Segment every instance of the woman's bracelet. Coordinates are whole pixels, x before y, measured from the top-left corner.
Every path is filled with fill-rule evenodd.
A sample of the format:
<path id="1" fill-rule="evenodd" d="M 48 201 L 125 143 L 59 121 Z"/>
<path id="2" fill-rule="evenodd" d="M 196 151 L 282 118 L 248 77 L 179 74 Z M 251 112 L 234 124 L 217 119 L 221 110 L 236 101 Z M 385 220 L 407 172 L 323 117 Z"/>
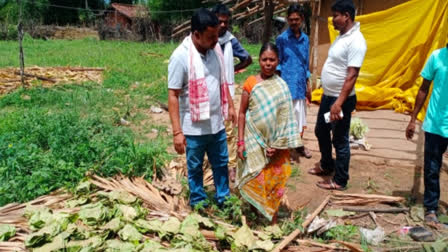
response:
<path id="1" fill-rule="evenodd" d="M 240 140 L 237 142 L 237 146 L 243 146 L 245 144 L 244 140 Z"/>

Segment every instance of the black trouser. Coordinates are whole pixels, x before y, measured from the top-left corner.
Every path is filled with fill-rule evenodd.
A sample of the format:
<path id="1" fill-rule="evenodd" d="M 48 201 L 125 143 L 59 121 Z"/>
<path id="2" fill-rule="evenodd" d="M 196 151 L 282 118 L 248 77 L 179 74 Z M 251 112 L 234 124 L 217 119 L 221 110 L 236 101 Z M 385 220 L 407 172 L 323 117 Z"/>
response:
<path id="1" fill-rule="evenodd" d="M 447 148 L 448 142 L 448 138 L 443 137 L 439 135 L 426 132 L 425 133 L 424 163 L 424 184 L 425 188 L 424 193 L 424 206 L 427 211 L 437 211 L 440 194 L 440 170 L 442 163 L 443 155 Z"/>
<path id="2" fill-rule="evenodd" d="M 343 116 L 342 120 L 326 123 L 324 118 L 324 114 L 330 111 L 331 107 L 337 98 L 324 95 L 322 97 L 317 119 L 315 130 L 315 134 L 318 140 L 321 157 L 320 163 L 323 170 L 330 172 L 335 171 L 334 182 L 339 185 L 345 187 L 349 178 L 350 149 L 349 140 L 349 135 L 351 118 L 351 114 L 356 106 L 356 95 L 349 96 L 342 106 Z M 336 161 L 332 157 L 332 143 L 336 152 Z"/>

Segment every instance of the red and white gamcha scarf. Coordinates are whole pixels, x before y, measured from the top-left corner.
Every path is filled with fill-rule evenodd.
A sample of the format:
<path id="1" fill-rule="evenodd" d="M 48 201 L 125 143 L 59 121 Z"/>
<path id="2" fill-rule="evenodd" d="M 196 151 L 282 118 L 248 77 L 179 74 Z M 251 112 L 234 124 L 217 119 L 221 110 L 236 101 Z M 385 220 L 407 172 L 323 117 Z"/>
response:
<path id="1" fill-rule="evenodd" d="M 183 45 L 187 47 L 189 52 L 188 69 L 188 79 L 189 101 L 190 112 L 192 121 L 196 122 L 210 119 L 210 103 L 207 85 L 206 80 L 205 82 L 204 66 L 199 53 L 194 45 L 190 34 L 183 40 Z M 221 109 L 224 119 L 227 119 L 228 115 L 228 82 L 226 78 L 226 74 L 223 53 L 218 42 L 214 49 L 214 51 L 218 57 L 221 71 L 220 72 L 221 86 L 220 84 L 221 98 Z"/>

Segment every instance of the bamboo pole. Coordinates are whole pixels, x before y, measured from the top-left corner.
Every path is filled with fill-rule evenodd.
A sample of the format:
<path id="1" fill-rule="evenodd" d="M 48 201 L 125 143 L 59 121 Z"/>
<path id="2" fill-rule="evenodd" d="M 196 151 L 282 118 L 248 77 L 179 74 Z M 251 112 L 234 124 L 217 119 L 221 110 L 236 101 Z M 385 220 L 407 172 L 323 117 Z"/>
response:
<path id="1" fill-rule="evenodd" d="M 313 50 L 313 74 L 312 79 L 313 77 L 312 84 L 312 91 L 316 89 L 317 87 L 317 75 L 318 55 L 318 45 L 319 35 L 318 37 L 319 31 L 319 20 L 321 5 L 321 0 L 320 0 L 315 4 L 313 5 L 317 6 L 317 9 L 315 16 L 314 14 L 315 22 L 315 29 L 313 43 L 314 41 Z"/>
<path id="2" fill-rule="evenodd" d="M 17 2 L 19 9 L 19 13 L 18 32 L 19 54 L 20 68 L 21 83 L 24 88 L 25 88 L 25 84 L 24 61 L 23 42 L 23 9 L 22 2 L 21 0 L 17 0 Z"/>

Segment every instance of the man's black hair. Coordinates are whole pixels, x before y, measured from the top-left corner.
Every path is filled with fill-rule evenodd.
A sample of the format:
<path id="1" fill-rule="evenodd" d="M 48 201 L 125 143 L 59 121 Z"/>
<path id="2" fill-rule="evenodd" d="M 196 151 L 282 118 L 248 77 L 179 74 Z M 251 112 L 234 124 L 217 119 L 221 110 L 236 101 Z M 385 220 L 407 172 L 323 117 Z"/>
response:
<path id="1" fill-rule="evenodd" d="M 217 16 L 212 12 L 204 8 L 200 8 L 194 13 L 191 19 L 191 32 L 197 31 L 201 33 L 205 31 L 208 27 L 216 27 L 219 23 Z"/>
<path id="2" fill-rule="evenodd" d="M 347 12 L 348 13 L 352 21 L 354 21 L 355 17 L 355 6 L 352 0 L 336 0 L 331 7 L 331 10 L 339 12 L 343 14 Z"/>
<path id="3" fill-rule="evenodd" d="M 216 14 L 217 15 L 223 15 L 231 17 L 229 16 L 231 16 L 231 12 L 226 5 L 222 4 L 217 4 L 217 5 L 213 7 L 212 12 Z"/>
<path id="4" fill-rule="evenodd" d="M 299 15 L 304 17 L 305 15 L 305 10 L 303 6 L 296 3 L 291 5 L 290 5 L 287 11 L 287 15 L 288 17 L 293 13 L 298 13 Z"/>

